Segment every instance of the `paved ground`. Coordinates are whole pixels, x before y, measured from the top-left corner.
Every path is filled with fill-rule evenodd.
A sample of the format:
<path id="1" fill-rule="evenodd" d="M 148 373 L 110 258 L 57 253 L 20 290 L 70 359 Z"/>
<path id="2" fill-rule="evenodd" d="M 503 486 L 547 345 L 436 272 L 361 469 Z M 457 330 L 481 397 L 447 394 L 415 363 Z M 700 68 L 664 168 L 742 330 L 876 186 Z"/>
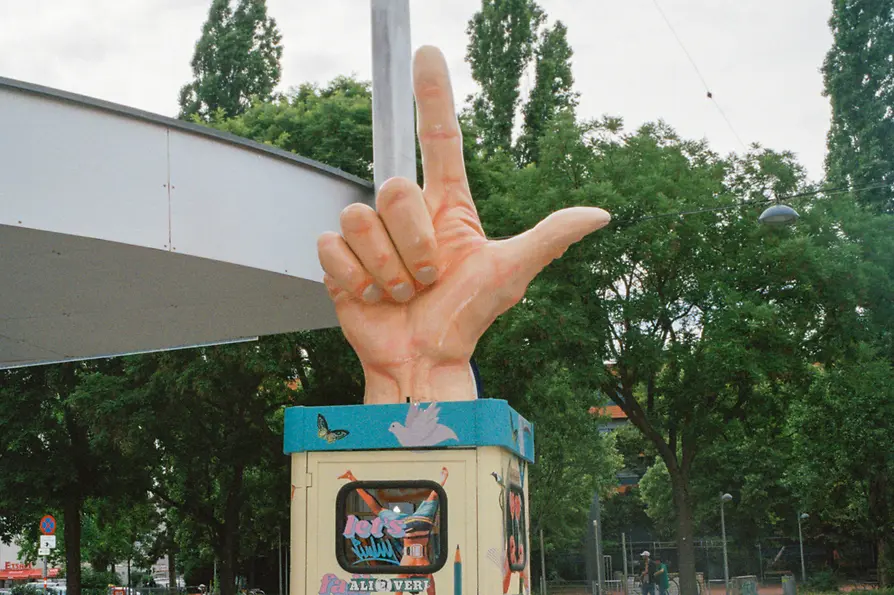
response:
<path id="1" fill-rule="evenodd" d="M 551 586 L 548 590 L 548 595 L 590 595 L 590 591 L 585 586 L 571 585 L 563 586 Z M 783 590 L 780 583 L 760 585 L 758 589 L 758 595 L 783 595 Z M 841 591 L 846 592 L 868 590 L 876 587 L 873 585 L 842 585 Z M 710 595 L 725 595 L 725 587 L 722 585 L 711 585 Z M 619 593 L 610 595 L 621 595 Z"/>

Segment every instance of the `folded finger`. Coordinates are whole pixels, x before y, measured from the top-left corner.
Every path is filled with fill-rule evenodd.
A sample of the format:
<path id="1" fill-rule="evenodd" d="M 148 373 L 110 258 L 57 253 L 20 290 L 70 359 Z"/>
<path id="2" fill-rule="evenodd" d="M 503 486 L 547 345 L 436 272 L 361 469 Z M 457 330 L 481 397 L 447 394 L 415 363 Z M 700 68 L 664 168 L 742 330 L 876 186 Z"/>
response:
<path id="1" fill-rule="evenodd" d="M 356 202 L 342 211 L 341 220 L 342 234 L 347 244 L 379 286 L 385 290 L 395 301 L 403 303 L 411 299 L 415 291 L 414 284 L 410 275 L 403 263 L 379 215 L 369 206 Z"/>
<path id="2" fill-rule="evenodd" d="M 425 285 L 433 284 L 438 276 L 436 257 L 437 243 L 431 217 L 420 189 L 416 183 L 404 178 L 391 178 L 383 184 L 377 197 L 377 211 L 386 228 L 391 240 L 406 268 L 416 280 Z"/>
<path id="3" fill-rule="evenodd" d="M 318 238 L 318 254 L 321 265 L 325 273 L 324 280 L 332 298 L 338 297 L 338 289 L 347 292 L 358 299 L 371 303 L 379 301 L 382 296 L 382 290 L 376 284 L 373 278 L 364 268 L 343 237 L 334 232 L 326 232 Z"/>

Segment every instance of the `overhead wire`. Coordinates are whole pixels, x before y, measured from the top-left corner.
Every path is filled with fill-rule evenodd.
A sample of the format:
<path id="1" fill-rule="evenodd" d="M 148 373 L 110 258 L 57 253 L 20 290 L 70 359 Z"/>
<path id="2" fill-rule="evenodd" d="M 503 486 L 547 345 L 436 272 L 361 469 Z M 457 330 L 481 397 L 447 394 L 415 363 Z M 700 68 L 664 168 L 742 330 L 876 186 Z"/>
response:
<path id="1" fill-rule="evenodd" d="M 878 183 L 876 184 L 853 188 L 847 187 L 824 188 L 792 194 L 756 200 L 748 200 L 735 202 L 731 204 L 714 207 L 710 207 L 685 211 L 677 211 L 645 216 L 634 219 L 613 219 L 609 225 L 614 229 L 621 229 L 647 221 L 673 217 L 681 218 L 690 215 L 729 210 L 733 209 L 774 203 L 787 202 L 798 199 L 811 197 L 819 195 L 830 196 L 842 194 L 856 193 L 871 190 L 890 187 L 888 183 Z M 502 240 L 509 239 L 515 236 L 490 237 L 491 240 Z"/>
<path id="2" fill-rule="evenodd" d="M 720 211 L 772 203 L 788 202 L 797 199 L 816 196 L 821 194 L 826 196 L 853 193 L 888 187 L 886 182 L 854 188 L 845 187 L 827 188 L 822 188 L 810 191 L 757 200 L 739 201 L 728 205 L 685 211 L 679 211 L 646 216 L 629 220 L 619 220 L 615 226 L 617 228 L 629 226 L 646 221 L 671 217 L 683 217 L 688 215 Z"/>
<path id="3" fill-rule="evenodd" d="M 666 24 L 695 71 L 704 86 L 708 99 L 711 100 L 726 123 L 732 133 L 743 149 L 747 152 L 748 148 L 734 127 L 719 103 L 714 97 L 710 87 L 694 59 L 688 50 L 672 24 L 658 2 L 658 0 L 651 0 Z"/>

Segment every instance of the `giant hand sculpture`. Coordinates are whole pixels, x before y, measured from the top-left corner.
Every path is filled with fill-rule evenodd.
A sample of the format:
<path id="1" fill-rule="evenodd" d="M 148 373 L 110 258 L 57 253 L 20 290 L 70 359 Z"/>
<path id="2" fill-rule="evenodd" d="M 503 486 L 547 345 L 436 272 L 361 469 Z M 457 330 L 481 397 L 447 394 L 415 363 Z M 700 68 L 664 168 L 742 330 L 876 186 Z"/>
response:
<path id="1" fill-rule="evenodd" d="M 438 49 L 425 46 L 416 52 L 413 67 L 414 89 L 418 112 L 418 131 L 423 159 L 424 189 L 409 179 L 391 178 L 379 188 L 375 210 L 363 204 L 352 204 L 340 214 L 341 234 L 329 231 L 318 238 L 318 249 L 325 282 L 345 336 L 360 358 L 366 380 L 365 399 L 366 404 L 471 400 L 477 397 L 469 362 L 477 342 L 494 319 L 520 301 L 530 282 L 548 263 L 562 255 L 567 247 L 610 222 L 610 214 L 599 208 L 577 207 L 557 211 L 527 232 L 507 240 L 495 241 L 486 239 L 468 185 L 464 167 L 461 139 L 446 62 Z"/>

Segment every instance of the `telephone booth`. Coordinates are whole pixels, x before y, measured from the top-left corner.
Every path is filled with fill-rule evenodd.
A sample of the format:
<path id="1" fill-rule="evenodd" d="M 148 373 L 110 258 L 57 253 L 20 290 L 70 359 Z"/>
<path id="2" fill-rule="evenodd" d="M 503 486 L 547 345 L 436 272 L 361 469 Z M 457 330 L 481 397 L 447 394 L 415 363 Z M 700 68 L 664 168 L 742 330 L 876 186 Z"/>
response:
<path id="1" fill-rule="evenodd" d="M 284 452 L 291 457 L 291 564 L 290 595 L 350 593 L 422 593 L 426 595 L 530 594 L 528 491 L 527 465 L 534 460 L 533 426 L 502 400 L 481 399 L 465 402 L 289 408 L 285 415 Z"/>

